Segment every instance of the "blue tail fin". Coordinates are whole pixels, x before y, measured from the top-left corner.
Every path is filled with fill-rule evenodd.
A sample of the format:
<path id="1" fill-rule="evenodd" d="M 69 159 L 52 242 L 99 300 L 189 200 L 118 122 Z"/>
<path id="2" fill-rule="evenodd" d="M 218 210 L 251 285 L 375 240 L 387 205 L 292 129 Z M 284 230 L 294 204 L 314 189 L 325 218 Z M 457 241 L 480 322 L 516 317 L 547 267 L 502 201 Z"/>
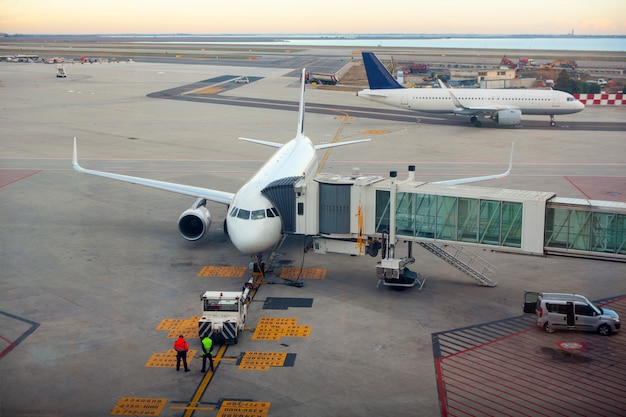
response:
<path id="1" fill-rule="evenodd" d="M 369 86 L 371 90 L 380 89 L 390 89 L 403 88 L 403 86 L 399 84 L 376 57 L 372 52 L 362 52 L 363 60 L 368 80 Z"/>

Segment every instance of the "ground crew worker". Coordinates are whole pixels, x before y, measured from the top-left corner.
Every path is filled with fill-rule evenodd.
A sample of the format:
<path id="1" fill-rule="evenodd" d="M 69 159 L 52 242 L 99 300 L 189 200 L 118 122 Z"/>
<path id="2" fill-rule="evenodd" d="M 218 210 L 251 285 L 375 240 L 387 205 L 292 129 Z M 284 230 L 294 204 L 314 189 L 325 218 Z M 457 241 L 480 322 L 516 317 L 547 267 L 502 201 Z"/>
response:
<path id="1" fill-rule="evenodd" d="M 180 366 L 181 358 L 184 365 L 185 373 L 190 371 L 187 364 L 187 353 L 189 349 L 188 344 L 181 333 L 178 338 L 174 343 L 174 348 L 177 353 L 176 366 L 176 370 L 178 371 L 180 370 Z"/>
<path id="2" fill-rule="evenodd" d="M 203 357 L 202 368 L 201 372 L 205 372 L 206 366 L 206 361 L 208 357 L 210 364 L 210 371 L 214 372 L 214 366 L 212 356 L 212 350 L 213 342 L 208 333 L 203 336 L 201 340 L 202 345 Z"/>

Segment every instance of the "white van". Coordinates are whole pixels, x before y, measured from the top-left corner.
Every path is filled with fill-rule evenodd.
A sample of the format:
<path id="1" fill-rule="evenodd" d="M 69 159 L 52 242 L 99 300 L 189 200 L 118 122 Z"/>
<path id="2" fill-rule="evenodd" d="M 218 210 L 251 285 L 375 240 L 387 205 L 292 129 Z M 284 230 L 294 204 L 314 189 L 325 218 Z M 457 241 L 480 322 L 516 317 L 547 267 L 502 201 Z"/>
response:
<path id="1" fill-rule="evenodd" d="M 524 298 L 524 313 L 536 314 L 537 325 L 541 327 L 548 333 L 552 333 L 557 330 L 577 330 L 597 332 L 602 335 L 609 335 L 620 328 L 620 322 L 618 314 L 610 309 L 597 307 L 582 295 L 562 293 L 541 293 L 526 291 Z"/>

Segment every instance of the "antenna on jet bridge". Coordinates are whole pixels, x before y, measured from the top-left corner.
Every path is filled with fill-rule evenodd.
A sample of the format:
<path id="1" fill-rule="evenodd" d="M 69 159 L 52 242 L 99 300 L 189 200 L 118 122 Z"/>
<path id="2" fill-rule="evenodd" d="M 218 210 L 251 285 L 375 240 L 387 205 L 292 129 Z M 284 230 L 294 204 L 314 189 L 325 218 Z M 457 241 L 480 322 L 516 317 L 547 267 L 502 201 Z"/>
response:
<path id="1" fill-rule="evenodd" d="M 303 67 L 301 77 L 301 94 L 299 108 L 299 113 L 297 131 L 297 137 L 303 136 L 304 132 L 304 126 L 305 98 L 306 72 L 306 68 Z"/>

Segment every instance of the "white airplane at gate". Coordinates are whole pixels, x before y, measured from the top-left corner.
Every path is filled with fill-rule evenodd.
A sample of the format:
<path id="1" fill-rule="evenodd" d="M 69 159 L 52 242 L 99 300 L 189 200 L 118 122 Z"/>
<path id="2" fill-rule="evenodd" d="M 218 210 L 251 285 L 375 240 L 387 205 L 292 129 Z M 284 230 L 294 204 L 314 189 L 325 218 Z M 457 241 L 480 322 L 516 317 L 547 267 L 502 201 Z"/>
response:
<path id="1" fill-rule="evenodd" d="M 180 232 L 185 239 L 193 241 L 200 239 L 209 229 L 211 222 L 211 216 L 206 206 L 206 200 L 227 205 L 229 209 L 225 221 L 225 230 L 234 246 L 241 252 L 247 254 L 255 254 L 263 252 L 278 243 L 282 234 L 281 214 L 274 205 L 262 192 L 267 186 L 282 179 L 290 179 L 313 178 L 317 173 L 319 166 L 316 150 L 369 141 L 365 139 L 335 143 L 316 145 L 304 134 L 305 90 L 305 70 L 303 69 L 297 129 L 295 138 L 284 144 L 259 140 L 240 138 L 240 139 L 272 147 L 279 148 L 259 170 L 256 174 L 235 193 L 142 178 L 106 172 L 85 169 L 78 164 L 76 138 L 74 138 L 73 167 L 77 172 L 113 179 L 194 197 L 197 199 L 193 205 L 181 214 L 178 223 Z"/>
<path id="2" fill-rule="evenodd" d="M 458 89 L 446 88 L 440 81 L 441 88 L 406 88 L 399 84 L 372 52 L 362 52 L 363 60 L 370 88 L 359 91 L 357 96 L 396 107 L 425 113 L 467 115 L 476 128 L 482 125 L 478 117 L 487 117 L 504 126 L 520 125 L 522 115 L 550 115 L 550 126 L 556 126 L 555 115 L 570 114 L 580 112 L 585 108 L 584 104 L 568 93 L 555 90 L 523 89 Z"/>

